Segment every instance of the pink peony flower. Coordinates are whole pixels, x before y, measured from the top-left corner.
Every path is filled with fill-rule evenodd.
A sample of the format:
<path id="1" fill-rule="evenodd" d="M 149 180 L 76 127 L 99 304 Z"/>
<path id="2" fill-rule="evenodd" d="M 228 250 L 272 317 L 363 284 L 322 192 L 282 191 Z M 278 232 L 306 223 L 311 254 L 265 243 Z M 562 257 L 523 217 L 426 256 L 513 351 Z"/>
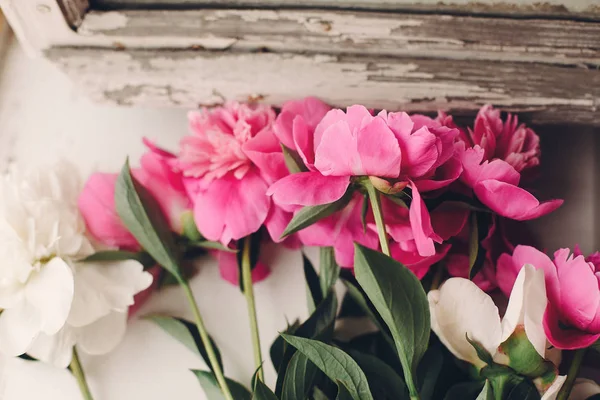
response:
<path id="1" fill-rule="evenodd" d="M 509 295 L 513 284 L 521 268 L 526 264 L 532 264 L 535 268 L 544 270 L 547 291 L 548 303 L 544 316 L 544 329 L 547 337 L 551 344 L 560 349 L 575 349 L 588 347 L 600 338 L 600 293 L 599 282 L 600 270 L 591 262 L 586 262 L 583 256 L 570 255 L 570 249 L 560 249 L 554 253 L 554 260 L 533 247 L 525 246 L 517 246 L 512 255 L 504 254 L 498 259 L 498 284 L 505 295 Z"/>
<path id="2" fill-rule="evenodd" d="M 275 114 L 272 108 L 260 105 L 254 106 L 231 102 L 222 107 L 190 113 L 189 117 L 192 134 L 181 141 L 181 150 L 177 164 L 185 176 L 184 183 L 194 205 L 194 217 L 199 230 L 208 240 L 220 241 L 225 245 L 234 240 L 238 240 L 258 230 L 265 223 L 271 232 L 275 232 L 280 224 L 278 220 L 272 221 L 270 217 L 277 218 L 282 216 L 271 211 L 272 205 L 271 199 L 265 195 L 269 184 L 288 174 L 278 140 L 272 131 Z M 279 236 L 274 236 L 273 240 L 279 240 Z"/>
<path id="3" fill-rule="evenodd" d="M 117 178 L 117 174 L 100 173 L 93 173 L 87 181 L 78 199 L 78 207 L 84 219 L 88 232 L 98 241 L 111 247 L 136 251 L 140 248 L 138 242 L 122 223 L 116 211 L 115 204 L 115 186 Z"/>
<path id="4" fill-rule="evenodd" d="M 479 145 L 484 151 L 484 160 L 500 159 L 505 161 L 509 164 L 518 172 L 538 166 L 540 162 L 540 138 L 533 130 L 518 122 L 518 117 L 508 114 L 506 122 L 502 121 L 499 110 L 495 109 L 489 104 L 480 109 L 476 118 L 473 130 L 469 130 L 467 146 Z"/>
<path id="5" fill-rule="evenodd" d="M 497 158 L 491 161 L 484 159 L 485 150 L 477 144 L 473 148 L 460 148 L 459 152 L 463 167 L 463 172 L 461 176 L 461 181 L 474 190 L 475 194 L 480 201 L 492 210 L 502 216 L 521 221 L 538 218 L 553 211 L 562 205 L 563 200 L 553 200 L 541 203 L 530 193 L 519 186 L 521 176 L 510 164 Z"/>
<path id="6" fill-rule="evenodd" d="M 308 171 L 290 175 L 278 181 L 270 187 L 268 192 L 277 204 L 287 207 L 294 205 L 311 206 L 335 202 L 345 194 L 355 176 L 368 176 L 406 182 L 412 188 L 414 200 L 411 205 L 410 219 L 414 227 L 414 237 L 420 255 L 425 257 L 435 255 L 434 242 L 438 238 L 430 227 L 428 212 L 420 196 L 418 182 L 423 181 L 427 191 L 446 185 L 453 179 L 446 177 L 447 184 L 435 185 L 436 170 L 450 160 L 454 153 L 454 140 L 458 132 L 445 128 L 433 133 L 426 125 L 414 130 L 415 125 L 407 113 L 388 113 L 384 110 L 374 117 L 364 106 L 355 105 L 348 108 L 345 113 L 340 109 L 329 110 L 314 129 L 305 122 L 306 118 L 295 117 L 289 124 L 291 111 L 285 110 L 286 116 L 279 126 L 289 127 L 281 130 L 288 133 L 285 140 L 290 144 L 289 133 L 291 124 L 294 148 L 304 161 Z M 325 109 L 314 104 L 302 109 L 318 109 L 322 113 Z M 456 180 L 460 174 L 460 164 L 454 161 L 454 166 L 459 169 L 458 173 L 454 172 Z M 295 109 L 301 108 L 294 104 Z"/>

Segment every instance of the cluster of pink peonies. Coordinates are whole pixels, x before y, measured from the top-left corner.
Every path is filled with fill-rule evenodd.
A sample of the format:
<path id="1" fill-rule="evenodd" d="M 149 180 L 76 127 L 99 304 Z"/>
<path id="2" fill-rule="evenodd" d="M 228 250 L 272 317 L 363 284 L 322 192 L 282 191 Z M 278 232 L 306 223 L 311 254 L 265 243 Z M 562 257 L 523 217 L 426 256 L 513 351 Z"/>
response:
<path id="1" fill-rule="evenodd" d="M 273 241 L 290 247 L 309 246 L 333 247 L 339 266 L 353 268 L 354 242 L 377 250 L 381 246 L 372 207 L 365 188 L 371 184 L 381 196 L 381 206 L 391 256 L 409 268 L 420 280 L 441 260 L 449 276 L 468 277 L 473 268 L 472 237 L 476 226 L 481 249 L 477 255 L 479 270 L 473 280 L 484 292 L 499 288 L 508 296 L 521 267 L 528 263 L 544 270 L 548 289 L 548 304 L 543 324 L 550 342 L 558 348 L 583 348 L 600 337 L 599 291 L 596 273 L 600 256 L 568 258 L 568 250 L 558 251 L 554 262 L 534 248 L 515 246 L 506 238 L 511 223 L 539 218 L 560 207 L 562 200 L 540 201 L 522 185 L 530 180 L 540 162 L 539 137 L 511 114 L 503 121 L 499 111 L 485 105 L 479 112 L 472 129 L 459 128 L 450 116 L 440 112 L 437 118 L 383 110 L 377 113 L 359 105 L 337 110 L 314 98 L 287 102 L 278 113 L 269 106 L 232 103 L 209 110 L 192 111 L 189 115 L 191 134 L 182 139 L 178 155 L 167 152 L 146 141 L 147 151 L 133 175 L 156 199 L 175 233 L 184 236 L 186 224 L 193 220 L 203 240 L 214 241 L 233 249 L 248 236 L 258 234 L 263 242 Z M 118 219 L 114 203 L 116 174 L 96 173 L 88 181 L 78 201 L 90 233 L 104 244 L 136 251 L 140 246 Z M 288 235 L 286 228 L 304 209 L 327 206 L 332 207 L 305 227 Z M 223 277 L 234 284 L 239 280 L 236 255 L 215 249 Z M 259 262 L 252 279 L 258 281 L 268 276 L 268 266 Z M 584 281 L 587 291 L 561 290 L 562 286 Z"/>

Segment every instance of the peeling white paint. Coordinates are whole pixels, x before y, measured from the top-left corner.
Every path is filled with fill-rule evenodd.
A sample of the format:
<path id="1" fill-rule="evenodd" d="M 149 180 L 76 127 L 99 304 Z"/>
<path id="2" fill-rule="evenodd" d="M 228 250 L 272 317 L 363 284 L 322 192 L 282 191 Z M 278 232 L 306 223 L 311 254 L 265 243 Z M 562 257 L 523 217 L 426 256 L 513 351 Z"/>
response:
<path id="1" fill-rule="evenodd" d="M 108 11 L 110 12 L 94 13 L 88 13 L 85 18 L 85 24 L 78 29 L 78 33 L 84 35 L 91 35 L 98 31 L 109 31 L 127 27 L 129 18 L 123 13 L 115 11 Z"/>

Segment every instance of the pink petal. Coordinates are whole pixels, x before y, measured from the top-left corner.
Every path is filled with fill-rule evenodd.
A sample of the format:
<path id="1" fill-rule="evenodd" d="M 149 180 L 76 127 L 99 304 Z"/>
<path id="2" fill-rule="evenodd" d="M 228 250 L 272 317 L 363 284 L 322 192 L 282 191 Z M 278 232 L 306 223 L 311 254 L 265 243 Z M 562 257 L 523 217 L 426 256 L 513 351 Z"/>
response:
<path id="1" fill-rule="evenodd" d="M 407 267 L 421 280 L 428 272 L 431 266 L 442 260 L 447 254 L 451 247 L 451 245 L 446 243 L 440 246 L 437 252 L 433 256 L 423 257 L 416 253 L 403 251 L 399 246 L 392 246 L 391 253 L 392 257 Z"/>
<path id="2" fill-rule="evenodd" d="M 558 310 L 553 304 L 549 302 L 543 320 L 544 330 L 549 342 L 558 349 L 567 350 L 574 350 L 588 347 L 598 340 L 600 337 L 600 333 L 590 333 L 569 327 L 563 328 L 564 324 L 560 319 L 560 315 Z"/>
<path id="3" fill-rule="evenodd" d="M 568 249 L 561 249 L 555 252 L 554 262 L 558 276 L 558 280 L 560 288 L 560 302 L 553 302 L 556 307 L 560 309 L 561 317 L 562 321 L 566 324 L 577 329 L 590 331 L 590 325 L 595 318 L 600 306 L 600 292 L 598 286 L 598 281 L 594 273 L 594 269 L 590 264 L 586 262 L 583 256 L 572 257 Z M 597 332 L 599 327 L 595 327 L 595 332 Z"/>
<path id="4" fill-rule="evenodd" d="M 363 175 L 368 175 L 393 178 L 398 177 L 400 172 L 401 156 L 400 147 L 397 140 L 394 135 L 381 118 L 375 118 L 361 129 L 358 134 L 357 147 L 362 166 Z"/>
<path id="5" fill-rule="evenodd" d="M 220 179 L 214 180 L 205 191 L 200 191 L 194 199 L 194 217 L 198 228 L 205 238 L 214 241 L 220 241 L 226 246 L 230 240 L 237 240 L 257 231 L 266 219 L 270 205 L 270 199 L 266 196 L 267 184 L 253 168 L 240 181 L 230 174 Z"/>
<path id="6" fill-rule="evenodd" d="M 259 170 L 264 179 L 271 184 L 289 174 L 288 170 L 285 164 L 283 153 L 279 143 L 271 130 L 265 129 L 258 134 L 243 145 L 242 149 L 246 155 Z"/>
<path id="7" fill-rule="evenodd" d="M 217 258 L 221 277 L 228 282 L 234 285 L 239 285 L 239 272 L 237 258 L 234 253 L 222 251 L 217 251 L 212 254 Z M 265 279 L 269 276 L 270 270 L 263 262 L 259 261 L 251 273 L 253 283 L 257 283 Z"/>
<path id="8" fill-rule="evenodd" d="M 458 150 L 461 155 L 461 161 L 463 165 L 463 174 L 460 179 L 469 186 L 473 187 L 479 182 L 485 180 L 493 179 L 505 182 L 516 186 L 519 184 L 520 174 L 509 164 L 502 160 L 496 159 L 491 162 L 485 161 L 481 163 L 484 158 L 484 150 L 477 145 L 472 148 L 468 148 L 465 150 Z"/>
<path id="9" fill-rule="evenodd" d="M 415 181 L 417 188 L 422 192 L 426 192 L 440 189 L 446 187 L 458 179 L 461 175 L 463 168 L 459 159 L 455 158 L 452 158 L 444 164 L 437 168 L 433 176 L 426 178 L 422 178 Z"/>
<path id="10" fill-rule="evenodd" d="M 423 127 L 406 137 L 400 139 L 402 151 L 402 175 L 416 178 L 426 174 L 436 163 L 439 156 L 440 156 L 441 144 L 438 150 L 438 138 L 425 127 Z"/>
<path id="11" fill-rule="evenodd" d="M 445 202 L 433 210 L 430 214 L 433 231 L 435 232 L 445 241 L 459 234 L 464 228 L 469 216 L 470 212 L 468 209 L 455 205 L 451 203 Z"/>
<path id="12" fill-rule="evenodd" d="M 538 200 L 530 193 L 524 189 L 518 187 L 511 184 L 495 180 L 484 180 L 476 184 L 474 188 L 475 193 L 481 202 L 500 215 L 509 218 L 520 221 L 528 220 L 538 218 L 547 214 L 553 211 L 562 205 L 563 200 L 553 200 L 540 204 Z"/>
<path id="13" fill-rule="evenodd" d="M 425 204 L 420 195 L 418 190 L 415 185 L 411 181 L 412 194 L 413 198 L 409 212 L 409 216 L 412 230 L 419 255 L 424 256 L 431 256 L 435 254 L 435 250 L 434 241 L 440 243 L 443 241 L 433 230 L 431 223 L 430 216 Z"/>
<path id="14" fill-rule="evenodd" d="M 314 138 L 312 132 L 308 127 L 305 121 L 302 117 L 295 117 L 293 124 L 293 135 L 294 147 L 307 167 L 311 170 L 314 168 L 314 162 L 315 158 L 314 151 L 314 144 L 313 146 Z"/>
<path id="15" fill-rule="evenodd" d="M 318 172 L 305 172 L 290 175 L 276 182 L 268 188 L 267 195 L 272 196 L 275 203 L 280 204 L 294 204 L 307 206 L 311 206 L 330 203 L 340 199 L 344 194 L 350 183 L 349 176 L 334 177 L 336 176 L 324 176 Z"/>
<path id="16" fill-rule="evenodd" d="M 117 178 L 117 174 L 95 173 L 87 181 L 79 197 L 78 202 L 79 209 L 85 221 L 87 228 L 91 235 L 101 242 L 109 246 L 122 248 L 132 250 L 136 250 L 140 248 L 138 242 L 125 227 L 122 223 L 116 211 L 114 198 L 115 190 L 115 185 Z"/>
<path id="17" fill-rule="evenodd" d="M 287 227 L 293 216 L 292 213 L 284 210 L 280 207 L 274 204 L 270 208 L 269 213 L 266 219 L 264 224 L 268 231 L 271 238 L 274 242 L 279 243 L 282 241 L 281 237 L 286 227 Z"/>
<path id="18" fill-rule="evenodd" d="M 306 126 L 308 130 L 312 133 L 323 118 L 331 108 L 329 105 L 314 97 L 308 97 L 301 100 L 288 101 L 284 104 L 280 113 L 274 125 L 275 134 L 282 143 L 290 149 L 294 149 L 293 129 L 293 121 L 298 117 Z M 312 134 L 311 138 L 310 146 L 313 147 Z"/>
<path id="19" fill-rule="evenodd" d="M 331 126 L 335 124 L 340 121 L 346 121 L 346 114 L 342 110 L 338 109 L 332 109 L 324 116 L 315 129 L 314 136 L 314 149 L 317 149 L 320 144 L 323 135 L 325 131 Z"/>

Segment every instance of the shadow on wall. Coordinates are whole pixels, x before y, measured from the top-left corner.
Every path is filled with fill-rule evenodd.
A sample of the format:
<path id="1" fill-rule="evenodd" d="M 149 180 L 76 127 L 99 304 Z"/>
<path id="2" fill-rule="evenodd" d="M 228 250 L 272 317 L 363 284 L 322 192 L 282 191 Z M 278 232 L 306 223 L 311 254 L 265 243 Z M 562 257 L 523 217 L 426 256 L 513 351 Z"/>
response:
<path id="1" fill-rule="evenodd" d="M 562 247 L 572 248 L 576 244 L 580 245 L 584 254 L 600 249 L 600 128 L 573 126 L 554 126 L 534 128 L 541 138 L 542 157 L 540 174 L 534 184 L 534 193 L 542 199 L 561 198 L 565 200 L 564 205 L 552 214 L 529 223 L 530 227 L 544 250 L 550 254 Z"/>

